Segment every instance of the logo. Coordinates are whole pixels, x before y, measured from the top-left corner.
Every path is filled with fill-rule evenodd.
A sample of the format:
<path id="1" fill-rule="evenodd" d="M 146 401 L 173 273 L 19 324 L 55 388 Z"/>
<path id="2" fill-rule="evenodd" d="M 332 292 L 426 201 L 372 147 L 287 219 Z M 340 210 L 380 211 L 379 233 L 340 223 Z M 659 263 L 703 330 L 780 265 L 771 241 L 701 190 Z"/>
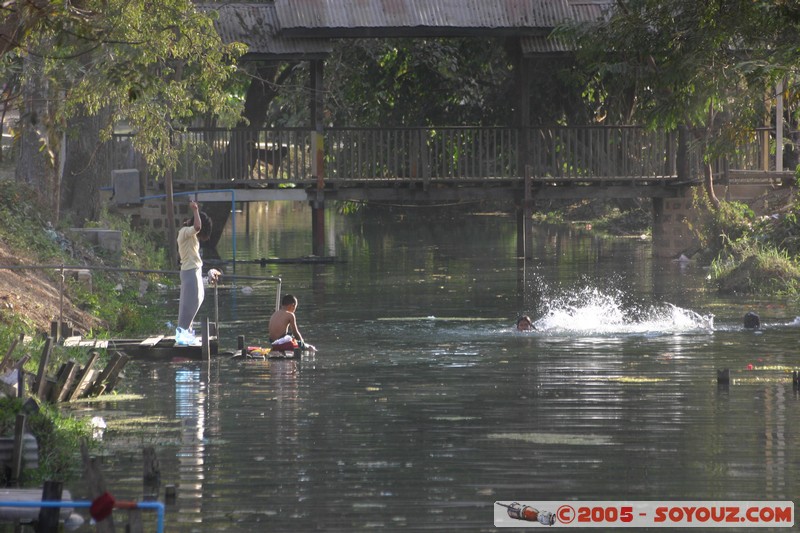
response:
<path id="1" fill-rule="evenodd" d="M 556 521 L 556 517 L 552 512 L 539 510 L 530 506 L 522 505 L 517 502 L 513 502 L 510 504 L 505 504 L 497 501 L 496 504 L 506 508 L 509 516 L 514 519 L 532 522 L 537 522 L 544 525 L 548 525 L 552 526 Z"/>

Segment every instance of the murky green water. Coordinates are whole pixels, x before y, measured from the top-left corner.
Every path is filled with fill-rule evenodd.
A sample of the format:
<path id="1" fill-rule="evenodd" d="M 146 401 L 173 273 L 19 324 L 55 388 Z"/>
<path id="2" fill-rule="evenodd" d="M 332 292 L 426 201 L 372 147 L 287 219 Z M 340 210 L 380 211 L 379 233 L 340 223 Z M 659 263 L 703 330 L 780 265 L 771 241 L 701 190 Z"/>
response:
<path id="1" fill-rule="evenodd" d="M 637 239 L 601 240 L 579 231 L 539 230 L 534 237 L 535 259 L 522 263 L 517 258 L 513 217 L 453 213 L 434 217 L 423 209 L 392 210 L 349 218 L 328 214 L 327 241 L 336 264 L 238 265 L 237 275 L 282 277 L 284 291 L 299 296 L 298 320 L 306 339 L 320 351 L 299 361 L 244 361 L 218 357 L 207 372 L 202 364 L 131 363 L 121 388 L 142 398 L 93 406 L 85 414 L 103 416 L 109 426 L 102 439 L 111 455 L 104 461 L 110 490 L 120 499 L 141 497 L 141 447 L 154 445 L 161 462 L 162 483 L 178 485 L 176 503 L 167 507 L 167 531 L 324 531 L 389 530 L 492 531 L 495 501 L 591 500 L 791 500 L 798 492 L 798 435 L 791 422 L 800 416 L 800 401 L 787 371 L 798 366 L 798 309 L 792 302 L 719 297 L 704 290 L 702 268 L 652 260 L 649 242 Z M 304 256 L 310 254 L 310 212 L 299 205 L 277 204 L 238 215 L 238 259 Z M 218 301 L 223 342 L 233 349 L 240 334 L 252 345 L 266 341 L 266 321 L 274 303 L 274 284 L 249 280 L 221 287 Z M 759 312 L 765 326 L 760 333 L 741 329 L 741 317 L 748 309 Z M 516 314 L 531 314 L 540 330 L 522 334 L 511 329 Z M 730 367 L 735 381 L 727 387 L 717 385 L 716 372 Z M 177 294 L 166 294 L 165 310 L 177 312 Z M 233 242 L 228 238 L 218 249 L 222 257 L 230 257 Z M 211 292 L 204 310 L 212 314 Z"/>

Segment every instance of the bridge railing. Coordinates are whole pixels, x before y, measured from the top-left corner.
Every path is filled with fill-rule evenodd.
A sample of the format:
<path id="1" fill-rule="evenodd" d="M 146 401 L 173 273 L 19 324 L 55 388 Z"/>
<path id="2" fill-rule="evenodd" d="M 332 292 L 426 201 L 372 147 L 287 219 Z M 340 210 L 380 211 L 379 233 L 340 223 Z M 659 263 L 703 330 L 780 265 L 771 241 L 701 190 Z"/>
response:
<path id="1" fill-rule="evenodd" d="M 267 129 L 244 129 L 192 128 L 187 131 L 176 134 L 174 140 L 181 154 L 178 166 L 173 173 L 173 181 L 203 184 L 226 182 L 232 183 L 271 180 L 300 181 L 311 177 L 311 131 L 299 128 Z M 142 157 L 131 147 L 132 134 L 115 134 L 113 152 L 114 168 L 137 168 L 148 187 L 154 186 L 154 179 Z"/>
<path id="2" fill-rule="evenodd" d="M 677 134 L 654 131 L 632 126 L 591 126 L 587 127 L 533 128 L 526 130 L 530 172 L 535 179 L 553 179 L 582 181 L 592 179 L 626 180 L 664 178 L 674 178 L 677 173 Z"/>
<path id="3" fill-rule="evenodd" d="M 523 179 L 526 167 L 534 178 L 571 180 L 604 179 L 650 179 L 676 176 L 677 135 L 628 126 L 594 127 L 515 128 L 481 127 L 376 128 L 330 128 L 323 131 L 325 181 L 333 183 L 382 181 L 471 181 Z M 181 161 L 173 176 L 174 181 L 202 184 L 226 182 L 299 183 L 315 181 L 312 164 L 312 131 L 298 128 L 229 130 L 208 128 L 196 128 L 177 135 L 174 140 L 181 148 Z M 130 135 L 115 135 L 114 156 L 115 168 L 138 168 L 152 186 L 146 166 L 131 147 Z"/>
<path id="4" fill-rule="evenodd" d="M 489 179 L 520 177 L 517 155 L 519 150 L 519 130 L 503 128 L 442 127 L 438 128 L 334 128 L 325 131 L 325 178 L 331 181 L 378 181 L 444 179 L 448 180 Z"/>

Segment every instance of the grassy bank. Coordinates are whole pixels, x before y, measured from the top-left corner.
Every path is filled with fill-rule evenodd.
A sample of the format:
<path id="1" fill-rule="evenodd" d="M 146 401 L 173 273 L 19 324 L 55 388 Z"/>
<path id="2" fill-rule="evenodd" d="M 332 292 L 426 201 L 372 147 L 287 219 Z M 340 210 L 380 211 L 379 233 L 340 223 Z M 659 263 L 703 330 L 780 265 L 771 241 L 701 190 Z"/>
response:
<path id="1" fill-rule="evenodd" d="M 122 232 L 122 249 L 119 255 L 110 255 L 71 233 L 67 225 L 53 226 L 46 218 L 47 211 L 33 201 L 34 193 L 12 180 L 0 178 L 0 265 L 26 268 L 4 269 L 0 281 L 0 354 L 4 354 L 16 339 L 23 333 L 27 341 L 12 353 L 16 361 L 28 353 L 31 357 L 23 369 L 32 375 L 37 372 L 45 337 L 50 331 L 50 322 L 60 316 L 63 306 L 64 318 L 79 331 L 100 338 L 123 334 L 135 335 L 160 329 L 156 316 L 159 296 L 151 291 L 141 294 L 142 284 L 168 284 L 173 281 L 149 274 L 122 273 L 111 270 L 91 270 L 91 287 L 84 281 L 67 275 L 63 281 L 63 301 L 61 272 L 56 269 L 33 269 L 30 265 L 58 265 L 111 267 L 121 265 L 127 269 L 168 270 L 162 235 L 150 234 L 134 229 L 124 216 L 106 211 L 94 226 Z M 63 415 L 55 405 L 39 404 L 39 412 L 28 417 L 27 428 L 36 437 L 39 447 L 39 469 L 24 471 L 23 486 L 37 486 L 45 479 L 68 481 L 80 470 L 79 447 L 81 440 L 92 441 L 90 421 Z M 24 403 L 16 398 L 0 398 L 0 437 L 13 435 L 15 417 Z M 89 356 L 88 350 L 55 346 L 51 352 L 50 369 L 55 369 L 70 359 L 84 365 Z M 107 363 L 101 359 L 97 366 Z"/>
<path id="2" fill-rule="evenodd" d="M 764 296 L 796 296 L 800 290 L 800 203 L 795 200 L 774 210 L 772 214 L 759 216 L 747 205 L 737 202 L 723 202 L 718 210 L 709 209 L 702 200 L 697 201 L 703 215 L 693 227 L 694 232 L 701 244 L 701 251 L 697 254 L 699 261 L 710 265 L 710 287 L 726 294 L 758 294 Z"/>
<path id="3" fill-rule="evenodd" d="M 46 211 L 31 201 L 35 194 L 16 182 L 9 180 L 0 180 L 0 264 L 18 267 L 29 265 L 57 265 L 107 267 L 122 266 L 127 269 L 159 270 L 168 268 L 161 236 L 144 233 L 133 229 L 126 217 L 105 211 L 94 227 L 118 230 L 122 233 L 122 249 L 119 256 L 112 256 L 69 231 L 69 226 L 53 227 L 44 215 Z M 64 299 L 70 319 L 79 330 L 91 330 L 95 334 L 113 331 L 119 333 L 135 333 L 145 331 L 153 326 L 148 300 L 139 297 L 141 283 L 169 282 L 151 274 L 136 274 L 116 272 L 112 270 L 92 270 L 91 275 L 91 290 L 86 283 L 68 275 L 64 281 Z M 0 296 L 7 304 L 0 307 L 0 330 L 7 327 L 17 330 L 22 324 L 26 333 L 33 334 L 38 330 L 47 330 L 50 317 L 57 317 L 60 310 L 51 308 L 54 299 L 43 296 L 38 306 L 43 312 L 37 313 L 24 306 L 25 301 L 19 294 L 30 296 L 32 290 L 45 286 L 47 294 L 56 291 L 60 307 L 61 273 L 55 269 L 14 270 L 20 277 L 12 284 L 0 286 Z"/>

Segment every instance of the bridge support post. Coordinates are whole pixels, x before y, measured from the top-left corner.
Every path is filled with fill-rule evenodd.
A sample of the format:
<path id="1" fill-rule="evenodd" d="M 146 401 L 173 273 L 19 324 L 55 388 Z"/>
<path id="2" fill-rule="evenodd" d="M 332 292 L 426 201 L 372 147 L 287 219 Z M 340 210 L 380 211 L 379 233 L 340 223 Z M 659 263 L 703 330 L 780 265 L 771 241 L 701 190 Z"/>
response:
<path id="1" fill-rule="evenodd" d="M 524 258 L 525 256 L 526 249 L 525 240 L 525 233 L 524 229 L 525 227 L 524 214 L 525 210 L 522 206 L 518 204 L 515 209 L 516 213 L 516 227 L 517 231 L 516 233 L 517 251 L 516 256 Z"/>
<path id="2" fill-rule="evenodd" d="M 532 182 L 532 177 L 530 173 L 530 167 L 526 166 L 524 185 L 524 198 L 521 205 L 517 205 L 517 256 L 527 259 L 532 258 L 531 242 L 532 226 L 533 201 Z"/>
<path id="3" fill-rule="evenodd" d="M 319 257 L 323 257 L 325 254 L 325 217 L 324 202 L 312 202 L 312 254 Z"/>
<path id="4" fill-rule="evenodd" d="M 691 250 L 696 249 L 697 245 L 691 233 L 687 220 L 691 220 L 695 213 L 693 206 L 693 196 L 695 187 L 684 187 L 682 196 L 675 198 L 653 198 L 653 257 L 675 258 L 684 253 L 690 255 Z"/>
<path id="5" fill-rule="evenodd" d="M 309 87 L 311 95 L 311 122 L 314 128 L 311 139 L 312 161 L 312 172 L 316 179 L 316 199 L 311 203 L 312 211 L 312 254 L 319 257 L 325 256 L 325 228 L 324 195 L 325 183 L 323 121 L 324 107 L 323 76 L 324 64 L 323 60 L 312 60 L 310 64 L 310 70 Z"/>

